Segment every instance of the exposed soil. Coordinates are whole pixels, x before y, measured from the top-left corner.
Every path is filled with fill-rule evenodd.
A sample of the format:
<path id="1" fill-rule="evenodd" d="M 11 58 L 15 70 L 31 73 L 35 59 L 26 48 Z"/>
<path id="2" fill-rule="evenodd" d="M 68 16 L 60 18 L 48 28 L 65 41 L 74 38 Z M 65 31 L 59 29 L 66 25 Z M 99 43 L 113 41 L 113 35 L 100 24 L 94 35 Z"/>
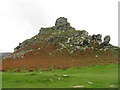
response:
<path id="1" fill-rule="evenodd" d="M 17 69 L 17 71 L 16 72 L 21 70 L 22 69 L 26 69 L 30 71 L 37 70 L 43 70 L 45 71 L 55 69 L 65 69 L 71 67 L 80 67 L 96 65 L 102 65 L 112 63 L 117 63 L 118 61 L 118 54 L 108 51 L 100 50 L 102 51 L 98 50 L 100 51 L 91 50 L 89 47 L 87 50 L 83 51 L 78 50 L 72 54 L 68 53 L 67 49 L 62 51 L 57 51 L 56 49 L 58 46 L 56 44 L 52 45 L 47 45 L 42 43 L 37 43 L 32 45 L 31 45 L 21 49 L 18 51 L 14 52 L 15 53 L 20 52 L 21 50 L 34 49 L 34 50 L 25 54 L 24 54 L 23 58 L 10 58 L 3 60 L 2 64 L 2 68 L 0 70 L 5 71 L 9 69 Z M 40 47 L 42 47 L 41 49 L 37 49 Z"/>

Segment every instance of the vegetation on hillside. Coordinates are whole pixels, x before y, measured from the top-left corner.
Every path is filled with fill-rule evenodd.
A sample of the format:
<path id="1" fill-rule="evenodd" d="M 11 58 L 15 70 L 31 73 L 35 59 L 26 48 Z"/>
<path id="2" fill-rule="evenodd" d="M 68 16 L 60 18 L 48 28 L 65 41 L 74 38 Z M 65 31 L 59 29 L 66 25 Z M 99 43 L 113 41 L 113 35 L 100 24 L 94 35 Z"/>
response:
<path id="1" fill-rule="evenodd" d="M 63 70 L 64 69 L 57 69 L 50 71 L 40 71 L 28 72 L 25 70 L 24 70 L 21 72 L 14 72 L 14 70 L 9 71 L 7 72 L 3 72 L 3 88 L 118 88 L 118 65 L 116 64 L 111 64 L 102 66 L 98 65 L 89 67 L 79 68 L 71 68 Z"/>

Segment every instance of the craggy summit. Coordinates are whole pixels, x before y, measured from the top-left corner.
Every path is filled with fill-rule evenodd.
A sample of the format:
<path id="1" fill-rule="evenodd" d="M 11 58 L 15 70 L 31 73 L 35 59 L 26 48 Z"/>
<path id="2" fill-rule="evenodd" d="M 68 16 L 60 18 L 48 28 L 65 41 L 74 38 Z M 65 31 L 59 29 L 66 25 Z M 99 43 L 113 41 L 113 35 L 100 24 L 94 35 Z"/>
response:
<path id="1" fill-rule="evenodd" d="M 62 49 L 64 48 L 73 47 L 77 49 L 85 50 L 86 48 L 91 47 L 93 49 L 107 49 L 112 47 L 113 46 L 109 43 L 111 38 L 110 37 L 109 35 L 108 35 L 104 37 L 104 41 L 102 43 L 102 36 L 101 34 L 93 35 L 92 36 L 88 34 L 88 32 L 84 30 L 75 30 L 75 28 L 71 27 L 70 23 L 68 23 L 67 18 L 61 17 L 57 19 L 55 23 L 55 26 L 47 28 L 42 28 L 39 30 L 39 34 L 30 39 L 26 40 L 22 43 L 18 44 L 20 45 L 15 48 L 15 51 L 20 49 L 21 48 L 22 48 L 27 45 L 35 43 L 35 42 L 44 41 L 51 44 L 56 42 L 60 45 Z M 73 51 L 76 49 L 72 50 Z"/>
<path id="2" fill-rule="evenodd" d="M 71 30 L 76 30 L 74 28 L 69 25 L 71 24 L 67 22 L 67 18 L 61 17 L 57 19 L 55 24 L 56 28 L 55 30 L 66 30 L 64 31 Z"/>
<path id="3" fill-rule="evenodd" d="M 33 69 L 40 67 L 47 67 L 47 68 L 51 66 L 55 68 L 64 68 L 76 66 L 78 67 L 85 66 L 107 63 L 116 63 L 117 61 L 117 55 L 118 47 L 114 46 L 110 44 L 111 37 L 108 35 L 104 37 L 104 40 L 102 40 L 102 36 L 101 34 L 93 35 L 89 35 L 87 31 L 83 30 L 77 30 L 73 27 L 70 24 L 67 19 L 68 18 L 61 17 L 57 19 L 54 26 L 40 29 L 38 34 L 31 38 L 26 40 L 21 43 L 15 48 L 13 53 L 6 58 L 5 59 L 3 62 L 3 69 L 18 68 L 28 68 L 26 69 L 35 68 Z"/>
<path id="4" fill-rule="evenodd" d="M 70 23 L 68 23 L 67 18 L 61 17 L 57 19 L 55 23 L 55 26 L 51 27 L 52 28 L 42 28 L 40 29 L 40 33 L 44 33 L 44 32 L 49 30 L 47 29 L 50 29 L 52 31 L 57 30 L 62 31 L 75 30 L 74 28 L 70 26 Z"/>

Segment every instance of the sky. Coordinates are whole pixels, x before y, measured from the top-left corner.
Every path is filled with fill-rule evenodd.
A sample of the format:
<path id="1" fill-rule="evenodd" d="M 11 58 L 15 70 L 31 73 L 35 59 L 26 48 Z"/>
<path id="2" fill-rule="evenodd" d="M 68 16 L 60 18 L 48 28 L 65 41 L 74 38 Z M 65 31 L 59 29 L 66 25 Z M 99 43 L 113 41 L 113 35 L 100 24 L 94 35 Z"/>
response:
<path id="1" fill-rule="evenodd" d="M 106 35 L 110 35 L 111 36 L 111 40 L 110 43 L 116 46 L 118 46 L 118 1 L 120 0 L 0 0 L 0 42 L 1 40 L 0 47 L 0 52 L 13 52 L 15 47 L 20 43 L 27 39 L 28 39 L 39 33 L 40 28 L 43 27 L 50 27 L 55 25 L 55 22 L 57 18 L 62 17 L 66 17 L 71 24 L 71 26 L 78 30 L 86 30 L 90 35 L 95 34 L 102 34 L 103 39 Z"/>

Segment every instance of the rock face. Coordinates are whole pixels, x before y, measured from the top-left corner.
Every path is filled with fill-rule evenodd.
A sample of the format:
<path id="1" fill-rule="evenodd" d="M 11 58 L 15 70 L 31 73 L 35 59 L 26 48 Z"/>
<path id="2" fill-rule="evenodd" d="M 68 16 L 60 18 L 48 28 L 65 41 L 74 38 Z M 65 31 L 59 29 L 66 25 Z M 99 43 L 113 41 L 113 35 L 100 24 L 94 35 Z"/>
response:
<path id="1" fill-rule="evenodd" d="M 64 49 L 71 48 L 73 48 L 67 51 L 69 52 L 73 52 L 79 49 L 80 50 L 86 50 L 88 48 L 92 48 L 92 50 L 100 49 L 104 48 L 103 49 L 106 47 L 109 47 L 110 49 L 111 45 L 109 44 L 110 40 L 110 36 L 105 36 L 103 43 L 102 40 L 102 35 L 100 34 L 95 35 L 95 34 L 91 36 L 92 35 L 89 35 L 87 31 L 83 30 L 76 30 L 72 27 L 71 26 L 69 22 L 68 23 L 67 18 L 61 17 L 57 19 L 55 23 L 55 26 L 46 28 L 41 28 L 39 34 L 35 36 L 30 39 L 28 39 L 19 44 L 15 49 L 15 52 L 21 49 L 22 48 L 26 47 L 33 44 L 37 42 L 46 42 L 50 45 L 58 44 L 60 46 L 56 49 L 60 51 Z M 23 51 L 21 52 L 27 52 L 32 50 L 30 48 L 29 50 Z"/>
<path id="2" fill-rule="evenodd" d="M 61 17 L 57 19 L 55 25 L 56 26 L 55 30 L 59 29 L 60 30 L 66 30 L 64 31 L 68 30 L 72 30 L 70 29 L 76 30 L 74 28 L 70 26 L 70 23 L 68 23 L 67 18 Z"/>
<path id="3" fill-rule="evenodd" d="M 61 17 L 57 19 L 55 23 L 55 26 L 48 28 L 42 28 L 39 30 L 39 34 L 43 34 L 47 32 L 48 30 L 51 31 L 56 31 L 57 30 L 62 31 L 75 30 L 75 28 L 71 27 L 70 23 L 67 21 L 67 18 Z"/>
<path id="4" fill-rule="evenodd" d="M 61 17 L 57 19 L 55 25 L 56 26 L 60 26 L 68 24 L 67 19 L 68 18 Z"/>
<path id="5" fill-rule="evenodd" d="M 102 43 L 106 44 L 109 44 L 110 40 L 111 39 L 109 35 L 104 37 L 104 42 Z"/>
<path id="6" fill-rule="evenodd" d="M 105 47 L 111 45 L 109 43 L 111 39 L 109 35 L 108 35 L 104 37 L 104 40 L 101 44 L 101 45 L 104 49 Z"/>
<path id="7" fill-rule="evenodd" d="M 102 37 L 103 36 L 99 34 L 95 35 L 96 34 L 92 35 L 92 39 L 98 41 L 98 42 L 102 42 L 102 38 L 101 40 Z"/>
<path id="8" fill-rule="evenodd" d="M 75 30 L 70 24 L 65 17 L 61 17 L 57 19 L 54 26 L 46 28 L 41 28 L 39 33 L 33 37 L 24 41 L 21 43 L 16 47 L 14 52 L 5 58 L 5 60 L 3 60 L 3 70 L 12 69 L 25 68 L 31 70 L 34 68 L 38 69 L 39 67 L 46 68 L 50 68 L 48 67 L 55 68 L 66 68 L 75 66 L 77 67 L 85 65 L 93 65 L 106 63 L 111 63 L 111 58 L 112 60 L 112 62 L 116 62 L 115 60 L 119 61 L 118 60 L 116 56 L 117 55 L 117 47 L 112 46 L 109 42 L 110 42 L 110 36 L 105 36 L 103 42 L 102 39 L 101 40 L 102 36 L 101 34 L 88 35 L 90 34 L 87 31 L 83 30 Z M 114 51 L 115 54 L 113 56 L 113 52 L 110 51 Z M 100 61 L 103 60 L 105 61 Z"/>

